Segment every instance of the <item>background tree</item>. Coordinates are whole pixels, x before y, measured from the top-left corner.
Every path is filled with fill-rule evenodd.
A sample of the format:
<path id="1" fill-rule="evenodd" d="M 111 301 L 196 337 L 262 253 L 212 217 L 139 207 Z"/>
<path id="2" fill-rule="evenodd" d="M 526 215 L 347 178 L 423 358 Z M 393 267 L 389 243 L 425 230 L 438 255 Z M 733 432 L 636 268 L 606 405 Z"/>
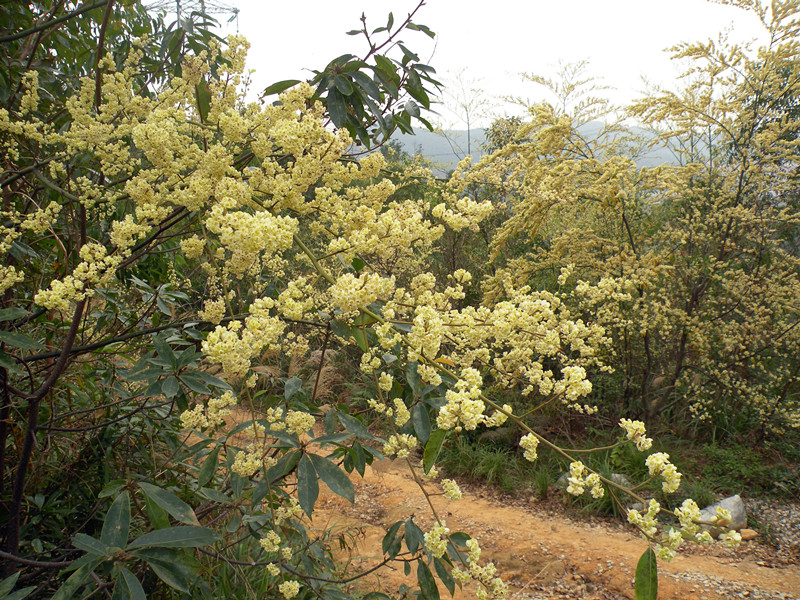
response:
<path id="1" fill-rule="evenodd" d="M 797 408 L 794 390 L 797 360 L 795 299 L 798 268 L 794 246 L 797 213 L 781 199 L 797 188 L 792 166 L 796 161 L 796 123 L 788 104 L 773 99 L 793 97 L 798 62 L 794 45 L 796 4 L 788 1 L 771 9 L 755 8 L 770 33 L 771 44 L 755 53 L 720 43 L 679 45 L 676 56 L 694 61 L 686 88 L 680 93 L 662 93 L 635 103 L 631 114 L 662 133 L 652 144 L 670 143 L 681 165 L 647 169 L 636 167 L 632 138 L 617 126 L 586 137 L 585 123 L 606 113 L 603 103 L 592 97 L 570 100 L 584 82 L 568 76 L 556 103 L 531 106 L 529 121 L 518 129 L 514 140 L 483 161 L 473 177 L 498 186 L 512 213 L 493 239 L 494 255 L 501 267 L 486 289 L 489 303 L 503 297 L 505 287 L 527 283 L 570 292 L 575 308 L 613 333 L 616 373 L 607 392 L 610 403 L 622 396 L 618 410 L 631 411 L 651 422 L 664 413 L 690 415 L 718 426 L 744 431 L 753 426 L 774 431 L 797 426 Z M 584 283 L 596 283 L 606 292 L 592 298 Z"/>

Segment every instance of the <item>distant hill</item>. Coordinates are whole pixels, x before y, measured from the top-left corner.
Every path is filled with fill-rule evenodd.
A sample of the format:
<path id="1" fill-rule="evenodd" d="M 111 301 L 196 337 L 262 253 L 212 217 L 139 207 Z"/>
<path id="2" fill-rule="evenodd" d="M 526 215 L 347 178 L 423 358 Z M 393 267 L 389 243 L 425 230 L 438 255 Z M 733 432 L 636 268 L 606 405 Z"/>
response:
<path id="1" fill-rule="evenodd" d="M 475 163 L 484 153 L 482 148 L 485 141 L 485 129 L 479 128 L 470 130 L 469 143 L 470 152 L 468 152 L 468 138 L 466 130 L 449 130 L 439 133 L 420 128 L 415 130 L 415 135 L 397 133 L 391 138 L 402 144 L 404 150 L 410 154 L 419 153 L 433 163 L 437 175 L 446 175 L 455 165 L 469 153 Z M 641 167 L 654 167 L 665 163 L 676 164 L 675 157 L 667 148 L 662 147 L 651 150 L 649 154 L 638 159 L 636 164 Z M 600 121 L 588 123 L 581 128 L 587 137 L 597 136 L 603 125 Z M 650 136 L 649 132 L 637 127 L 631 127 L 632 133 Z"/>
<path id="2" fill-rule="evenodd" d="M 469 154 L 473 156 L 473 162 L 477 161 L 484 154 L 481 148 L 485 140 L 484 128 L 471 129 L 469 139 L 471 152 L 467 152 L 468 144 L 467 130 L 449 130 L 441 133 L 431 132 L 423 128 L 415 129 L 415 135 L 396 133 L 392 138 L 402 144 L 404 150 L 412 155 L 418 153 L 432 162 L 438 175 L 444 175 L 455 167 L 457 163 Z"/>

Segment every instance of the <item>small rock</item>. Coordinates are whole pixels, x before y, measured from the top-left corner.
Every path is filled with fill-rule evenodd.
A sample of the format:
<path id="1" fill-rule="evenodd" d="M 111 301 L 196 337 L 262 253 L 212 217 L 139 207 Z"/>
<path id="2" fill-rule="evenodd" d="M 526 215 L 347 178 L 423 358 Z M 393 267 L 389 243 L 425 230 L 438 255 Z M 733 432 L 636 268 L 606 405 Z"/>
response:
<path id="1" fill-rule="evenodd" d="M 632 482 L 625 474 L 612 473 L 609 478 L 613 482 L 618 485 L 629 488 L 634 487 Z"/>
<path id="2" fill-rule="evenodd" d="M 702 528 L 709 531 L 714 538 L 725 532 L 728 529 L 739 530 L 745 527 L 747 523 L 747 515 L 745 506 L 739 495 L 734 495 L 712 504 L 701 510 L 699 521 L 713 521 L 717 514 L 717 507 L 729 510 L 731 514 L 731 523 L 726 527 L 719 527 L 703 525 Z"/>
<path id="3" fill-rule="evenodd" d="M 754 539 L 758 537 L 758 533 L 754 530 L 745 528 L 740 530 L 740 534 L 743 541 L 746 541 Z"/>

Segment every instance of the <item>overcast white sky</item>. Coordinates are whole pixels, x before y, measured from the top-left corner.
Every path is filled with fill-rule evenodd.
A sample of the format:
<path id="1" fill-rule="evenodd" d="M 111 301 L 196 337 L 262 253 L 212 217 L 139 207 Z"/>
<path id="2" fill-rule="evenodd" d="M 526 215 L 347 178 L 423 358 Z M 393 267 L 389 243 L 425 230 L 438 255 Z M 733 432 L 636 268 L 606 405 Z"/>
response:
<path id="1" fill-rule="evenodd" d="M 680 69 L 663 49 L 682 41 L 704 41 L 727 29 L 732 39 L 746 41 L 764 35 L 756 16 L 738 9 L 701 0 L 495 0 L 479 2 L 471 0 L 427 0 L 414 19 L 438 33 L 434 43 L 420 32 L 408 31 L 401 36 L 405 44 L 436 69 L 445 82 L 462 70 L 490 96 L 518 95 L 532 97 L 538 93 L 534 85 L 520 81 L 519 72 L 532 72 L 552 76 L 559 62 L 590 61 L 590 73 L 617 90 L 608 94 L 614 102 L 626 103 L 643 89 L 642 76 L 658 84 L 671 87 Z M 330 59 L 345 53 L 362 54 L 366 47 L 362 38 L 344 35 L 346 31 L 360 28 L 360 15 L 365 12 L 370 29 L 384 25 L 391 10 L 397 23 L 416 6 L 417 0 L 283 0 L 279 2 L 262 0 L 221 0 L 239 8 L 238 31 L 250 40 L 249 67 L 255 69 L 254 80 L 257 89 L 283 79 L 305 79 L 311 75 L 309 68 L 322 69 Z M 503 112 L 502 103 L 498 100 L 498 114 Z"/>

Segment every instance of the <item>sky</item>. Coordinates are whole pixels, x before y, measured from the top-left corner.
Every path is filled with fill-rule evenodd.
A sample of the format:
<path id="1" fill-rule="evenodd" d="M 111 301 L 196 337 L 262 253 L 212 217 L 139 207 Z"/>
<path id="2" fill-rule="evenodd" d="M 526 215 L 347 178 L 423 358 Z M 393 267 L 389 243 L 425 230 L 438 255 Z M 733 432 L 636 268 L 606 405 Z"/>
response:
<path id="1" fill-rule="evenodd" d="M 492 114 L 514 113 L 500 98 L 507 96 L 541 99 L 542 90 L 520 78 L 523 71 L 553 77 L 561 63 L 589 60 L 588 73 L 614 89 L 605 93 L 615 103 L 624 104 L 641 95 L 645 87 L 642 78 L 664 87 L 676 87 L 680 66 L 663 50 L 681 41 L 706 41 L 724 32 L 735 41 L 765 40 L 763 29 L 754 14 L 729 6 L 698 0 L 526 0 L 456 1 L 428 0 L 413 19 L 438 33 L 434 42 L 420 32 L 405 31 L 400 38 L 428 64 L 436 68 L 440 80 L 452 83 L 460 72 L 468 88 L 479 89 L 492 107 Z M 398 23 L 418 4 L 418 0 L 312 0 L 275 2 L 266 0 L 217 0 L 239 8 L 239 17 L 226 28 L 244 35 L 251 43 L 248 64 L 253 73 L 254 90 L 279 80 L 309 78 L 313 69 L 321 69 L 333 58 L 345 53 L 362 55 L 367 47 L 362 36 L 347 36 L 344 32 L 359 28 L 362 11 L 366 16 L 369 29 L 385 25 L 390 10 Z M 458 118 L 440 106 L 440 123 L 458 127 Z"/>

